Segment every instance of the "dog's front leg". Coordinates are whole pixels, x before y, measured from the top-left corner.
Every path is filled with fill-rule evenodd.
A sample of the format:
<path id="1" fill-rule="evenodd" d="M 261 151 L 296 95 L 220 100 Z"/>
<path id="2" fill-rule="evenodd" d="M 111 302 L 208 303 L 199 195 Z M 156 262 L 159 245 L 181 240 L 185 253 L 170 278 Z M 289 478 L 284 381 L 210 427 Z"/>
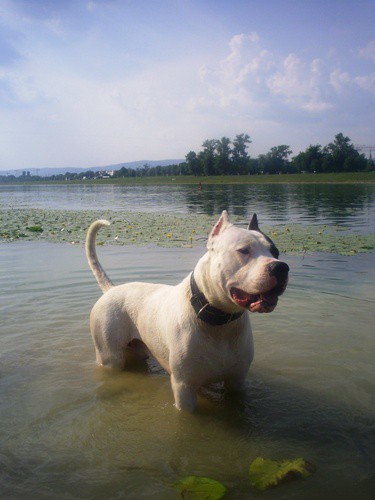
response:
<path id="1" fill-rule="evenodd" d="M 196 391 L 194 387 L 190 385 L 183 381 L 178 380 L 172 373 L 171 376 L 171 383 L 175 401 L 175 405 L 177 409 L 186 411 L 193 412 L 196 406 L 197 400 Z"/>
<path id="2" fill-rule="evenodd" d="M 224 381 L 225 387 L 229 392 L 233 392 L 236 393 L 245 391 L 248 387 L 248 383 L 246 375 L 245 375 L 241 373 L 230 376 L 231 377 L 226 377 Z"/>

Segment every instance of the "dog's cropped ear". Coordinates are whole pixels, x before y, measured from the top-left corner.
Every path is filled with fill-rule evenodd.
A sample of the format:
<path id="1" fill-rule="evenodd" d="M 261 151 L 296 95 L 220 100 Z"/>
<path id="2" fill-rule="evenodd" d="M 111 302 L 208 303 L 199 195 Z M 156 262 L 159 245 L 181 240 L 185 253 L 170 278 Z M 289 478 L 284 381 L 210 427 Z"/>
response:
<path id="1" fill-rule="evenodd" d="M 210 234 L 209 239 L 210 239 L 217 236 L 224 231 L 226 227 L 230 225 L 229 219 L 228 216 L 227 211 L 224 210 L 221 215 L 221 216 L 215 225 Z"/>
<path id="2" fill-rule="evenodd" d="M 252 230 L 260 232 L 260 231 L 258 223 L 257 215 L 254 213 L 252 218 L 249 224 L 248 229 L 248 230 Z"/>

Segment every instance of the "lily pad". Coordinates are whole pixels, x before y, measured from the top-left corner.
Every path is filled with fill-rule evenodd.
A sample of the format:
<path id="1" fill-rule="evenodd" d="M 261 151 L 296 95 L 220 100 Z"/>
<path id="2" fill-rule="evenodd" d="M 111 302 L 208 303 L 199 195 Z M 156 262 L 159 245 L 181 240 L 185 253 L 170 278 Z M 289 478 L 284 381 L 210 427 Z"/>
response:
<path id="1" fill-rule="evenodd" d="M 56 242 L 72 241 L 83 246 L 88 228 L 93 220 L 105 218 L 112 224 L 100 233 L 100 238 L 105 244 L 128 245 L 157 245 L 167 247 L 191 247 L 204 244 L 218 217 L 199 214 L 174 214 L 157 212 L 147 213 L 86 210 L 57 210 L 19 209 L 14 207 L 0 210 L 0 243 L 26 237 L 31 240 L 42 240 Z M 375 234 L 360 235 L 349 231 L 338 231 L 337 227 L 319 226 L 306 227 L 300 224 L 289 224 L 288 226 L 264 227 L 264 232 L 272 237 L 279 250 L 284 253 L 328 252 L 349 255 L 375 250 Z M 231 221 L 239 227 L 246 227 L 247 223 L 242 219 L 234 216 Z"/>
<path id="2" fill-rule="evenodd" d="M 275 486 L 284 481 L 308 477 L 315 469 L 313 465 L 301 458 L 293 460 L 274 461 L 269 459 L 263 459 L 262 457 L 258 457 L 251 463 L 249 472 L 251 483 L 258 491 L 263 491 L 271 486 Z"/>
<path id="3" fill-rule="evenodd" d="M 26 229 L 32 232 L 43 232 L 43 228 L 39 225 L 35 225 L 33 226 L 27 227 Z"/>
<path id="4" fill-rule="evenodd" d="M 182 499 L 193 499 L 216 500 L 222 498 L 226 492 L 225 486 L 218 481 L 208 478 L 196 476 L 188 476 L 175 484 L 176 489 L 180 492 Z"/>

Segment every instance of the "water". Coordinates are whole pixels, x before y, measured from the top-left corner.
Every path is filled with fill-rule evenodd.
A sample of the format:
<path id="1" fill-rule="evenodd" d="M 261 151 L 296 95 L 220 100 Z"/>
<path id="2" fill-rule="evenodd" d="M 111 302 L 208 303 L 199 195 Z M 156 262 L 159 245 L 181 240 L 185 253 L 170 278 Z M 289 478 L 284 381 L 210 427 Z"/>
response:
<path id="1" fill-rule="evenodd" d="M 26 208 L 88 210 L 99 207 L 103 209 L 154 212 L 156 207 L 160 212 L 199 213 L 215 215 L 226 209 L 232 214 L 249 218 L 254 211 L 258 212 L 261 222 L 265 224 L 284 224 L 291 223 L 344 225 L 358 231 L 375 231 L 374 207 L 375 203 L 375 184 L 343 184 L 339 185 L 325 184 L 265 184 L 261 185 L 203 185 L 203 189 L 200 193 L 196 185 L 163 186 L 71 185 L 36 185 L 14 186 L 0 185 L 0 208 Z"/>
<path id="2" fill-rule="evenodd" d="M 286 484 L 264 494 L 268 498 L 374 498 L 374 398 L 375 380 L 373 326 L 374 322 L 374 253 L 351 257 L 323 254 L 283 257 L 291 267 L 290 285 L 275 311 L 268 315 L 252 315 L 256 356 L 249 372 L 249 390 L 239 398 L 226 396 L 220 385 L 208 388 L 200 395 L 198 409 L 193 415 L 178 412 L 174 407 L 168 377 L 156 363 L 129 366 L 126 372 L 109 372 L 96 366 L 88 322 L 89 311 L 101 293 L 88 267 L 82 248 L 48 243 L 17 242 L 0 246 L 0 483 L 1 498 L 150 498 L 171 499 L 177 497 L 172 485 L 181 478 L 193 474 L 211 477 L 224 483 L 229 490 L 228 498 L 258 498 L 248 480 L 248 465 L 258 456 L 274 459 L 302 457 L 315 463 L 318 471 L 308 480 Z M 100 259 L 114 282 L 141 280 L 174 284 L 191 271 L 204 248 L 106 247 L 99 248 Z M 351 229 L 372 225 L 373 194 L 364 188 L 362 202 L 340 196 L 349 213 L 346 217 L 337 213 Z M 57 195 L 55 200 L 47 196 L 43 202 L 56 208 L 65 198 Z M 308 222 L 308 210 L 295 209 L 294 218 Z M 261 213 L 277 220 L 285 216 L 280 212 L 272 216 L 264 203 Z M 304 206 L 290 195 L 289 214 L 293 215 L 292 207 Z M 34 206 L 41 203 L 41 196 L 33 204 L 31 195 L 20 202 Z M 202 207 L 188 207 L 181 202 L 180 210 L 202 211 Z M 364 215 L 356 208 L 360 203 L 369 211 Z M 123 202 L 120 196 L 114 205 L 119 211 Z M 83 193 L 80 208 L 89 205 Z M 140 199 L 137 209 L 143 209 L 144 200 Z M 177 205 L 177 194 L 172 193 L 172 200 Z M 326 209 L 318 209 L 321 219 Z M 328 210 L 333 224 L 333 210 Z"/>

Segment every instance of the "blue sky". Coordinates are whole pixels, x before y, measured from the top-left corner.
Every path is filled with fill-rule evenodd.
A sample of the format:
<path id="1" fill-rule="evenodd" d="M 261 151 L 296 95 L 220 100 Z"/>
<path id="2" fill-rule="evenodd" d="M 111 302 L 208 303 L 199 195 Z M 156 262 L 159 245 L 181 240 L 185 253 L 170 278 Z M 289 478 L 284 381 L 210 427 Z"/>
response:
<path id="1" fill-rule="evenodd" d="M 252 156 L 267 152 L 273 145 L 289 144 L 295 154 L 312 144 L 328 144 L 339 131 L 349 136 L 354 143 L 374 145 L 375 105 L 375 0 L 266 0 L 54 0 L 0 0 L 0 169 L 56 167 L 89 167 L 130 161 L 182 158 L 191 150 L 198 151 L 205 139 L 248 133 L 252 140 L 249 152 Z"/>

